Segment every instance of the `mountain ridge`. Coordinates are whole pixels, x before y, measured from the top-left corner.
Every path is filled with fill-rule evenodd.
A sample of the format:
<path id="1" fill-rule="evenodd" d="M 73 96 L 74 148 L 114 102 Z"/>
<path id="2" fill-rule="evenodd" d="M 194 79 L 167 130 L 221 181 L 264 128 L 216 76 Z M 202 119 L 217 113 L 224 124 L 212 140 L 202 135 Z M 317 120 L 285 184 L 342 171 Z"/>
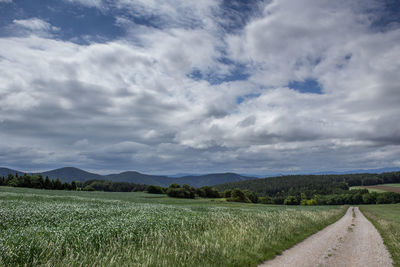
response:
<path id="1" fill-rule="evenodd" d="M 176 178 L 163 175 L 151 175 L 145 174 L 135 171 L 126 171 L 115 174 L 102 175 L 90 172 L 74 167 L 65 167 L 57 169 L 41 172 L 26 172 L 28 174 L 42 175 L 43 177 L 47 176 L 52 179 L 59 179 L 64 182 L 80 181 L 97 180 L 108 180 L 116 182 L 128 182 L 138 184 L 157 185 L 166 187 L 173 183 L 181 184 L 187 184 L 195 187 L 210 186 L 223 183 L 253 179 L 258 179 L 255 177 L 249 177 L 234 173 L 215 173 L 203 175 L 189 175 Z M 20 171 L 7 168 L 0 168 L 0 176 L 6 176 L 9 174 L 13 174 L 18 173 L 18 175 L 22 175 L 25 173 Z"/>
<path id="2" fill-rule="evenodd" d="M 263 176 L 259 175 L 246 175 L 229 172 L 221 173 L 216 173 L 197 175 L 186 175 L 178 177 L 163 175 L 153 175 L 145 174 L 135 171 L 125 171 L 113 174 L 102 175 L 90 172 L 74 167 L 65 167 L 42 172 L 24 172 L 4 167 L 0 167 L 0 176 L 6 176 L 9 174 L 14 174 L 23 175 L 24 173 L 31 174 L 40 174 L 44 177 L 49 176 L 49 178 L 54 179 L 58 178 L 64 182 L 98 180 L 108 180 L 116 182 L 128 182 L 138 184 L 157 185 L 166 187 L 173 183 L 183 184 L 187 184 L 192 186 L 199 187 L 207 185 L 211 186 L 228 183 L 254 179 L 267 178 L 291 175 L 303 175 L 301 174 L 286 174 L 266 175 Z M 396 167 L 390 168 L 370 169 L 360 170 L 356 170 L 344 172 L 318 172 L 310 173 L 307 175 L 343 174 L 368 173 L 381 173 L 389 171 L 400 171 L 400 168 Z"/>

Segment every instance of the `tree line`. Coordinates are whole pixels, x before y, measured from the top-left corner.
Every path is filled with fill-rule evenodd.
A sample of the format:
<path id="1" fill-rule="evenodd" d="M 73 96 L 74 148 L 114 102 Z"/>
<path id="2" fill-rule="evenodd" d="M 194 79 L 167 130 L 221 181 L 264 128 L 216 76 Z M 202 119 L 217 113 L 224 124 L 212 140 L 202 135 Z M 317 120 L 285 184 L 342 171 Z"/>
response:
<path id="1" fill-rule="evenodd" d="M 44 179 L 41 175 L 30 175 L 26 174 L 22 175 L 15 174 L 16 175 L 10 174 L 6 177 L 0 177 L 0 186 L 23 187 L 40 189 L 67 190 L 94 191 L 119 192 L 128 192 L 143 191 L 147 189 L 147 185 L 142 185 L 133 183 L 121 182 L 116 182 L 104 180 L 91 180 L 83 182 L 77 181 L 72 181 L 71 183 L 63 182 L 59 179 L 50 179 L 47 175 Z"/>
<path id="2" fill-rule="evenodd" d="M 254 192 L 259 196 L 272 198 L 281 203 L 289 196 L 295 196 L 300 199 L 300 195 L 303 194 L 310 200 L 314 195 L 331 195 L 344 194 L 349 191 L 349 187 L 353 186 L 372 185 L 387 183 L 400 183 L 400 172 L 389 172 L 391 173 L 373 174 L 357 174 L 335 175 L 296 175 L 275 177 L 260 179 L 256 179 L 227 183 L 214 186 L 220 191 L 236 188 L 245 189 Z"/>
<path id="3" fill-rule="evenodd" d="M 0 186 L 23 187 L 41 189 L 67 190 L 77 190 L 78 187 L 76 182 L 67 183 L 63 183 L 60 179 L 54 179 L 56 180 L 50 179 L 47 175 L 44 179 L 41 175 L 29 175 L 25 174 L 19 176 L 17 172 L 15 175 L 10 174 L 6 177 L 0 177 Z"/>
<path id="4" fill-rule="evenodd" d="M 0 186 L 24 187 L 42 189 L 95 191 L 120 192 L 148 191 L 148 193 L 165 194 L 172 197 L 193 199 L 197 197 L 208 198 L 224 198 L 228 201 L 250 203 L 297 205 L 331 205 L 354 204 L 377 204 L 400 203 L 400 194 L 391 192 L 379 193 L 373 192 L 369 193 L 367 189 L 349 190 L 349 185 L 373 185 L 377 182 L 384 183 L 393 183 L 400 182 L 400 172 L 379 174 L 374 176 L 370 174 L 340 175 L 314 175 L 288 176 L 244 181 L 219 185 L 214 187 L 208 186 L 197 188 L 187 185 L 172 184 L 168 187 L 164 187 L 123 182 L 117 182 L 106 180 L 91 180 L 83 182 L 74 181 L 70 183 L 64 183 L 59 179 L 50 179 L 47 175 L 44 179 L 41 175 L 27 175 L 10 174 L 6 177 L 0 177 Z M 237 187 L 229 187 L 236 184 Z"/>
<path id="5" fill-rule="evenodd" d="M 198 188 L 191 186 L 185 184 L 181 186 L 175 183 L 170 185 L 169 187 L 164 187 L 153 185 L 148 186 L 146 191 L 149 193 L 158 194 L 166 194 L 171 197 L 182 198 L 189 198 L 194 199 L 195 197 L 210 198 L 224 198 L 228 201 L 236 202 L 255 203 L 259 203 L 259 198 L 255 193 L 248 190 L 242 190 L 238 188 L 232 190 L 228 189 L 223 192 L 219 192 L 215 187 L 209 186 L 205 186 Z"/>
<path id="6" fill-rule="evenodd" d="M 166 194 L 171 197 L 182 198 L 193 198 L 197 197 L 208 198 L 224 198 L 229 202 L 258 203 L 264 204 L 305 205 L 339 205 L 348 204 L 352 205 L 359 204 L 383 204 L 400 203 L 400 194 L 389 192 L 380 193 L 374 192 L 370 193 L 367 189 L 343 190 L 339 193 L 322 195 L 318 194 L 308 197 L 305 193 L 301 193 L 293 195 L 269 197 L 270 196 L 257 196 L 256 193 L 246 189 L 234 188 L 236 189 L 227 189 L 223 192 L 219 192 L 216 188 L 209 186 L 205 186 L 200 188 L 196 188 L 186 185 L 181 186 L 177 184 L 171 184 L 168 188 L 164 187 L 152 185 L 148 186 L 146 190 L 148 193 L 159 194 Z"/>
<path id="7" fill-rule="evenodd" d="M 366 189 L 359 189 L 353 190 L 344 191 L 340 193 L 324 195 L 317 194 L 313 196 L 309 197 L 305 194 L 301 193 L 297 195 L 291 195 L 284 197 L 279 196 L 277 197 L 271 197 L 267 196 L 263 197 L 259 197 L 260 203 L 267 204 L 274 204 L 297 205 L 342 205 L 347 204 L 351 205 L 368 204 L 391 204 L 400 203 L 400 194 L 392 192 L 386 192 L 380 193 L 374 192 L 370 192 Z"/>

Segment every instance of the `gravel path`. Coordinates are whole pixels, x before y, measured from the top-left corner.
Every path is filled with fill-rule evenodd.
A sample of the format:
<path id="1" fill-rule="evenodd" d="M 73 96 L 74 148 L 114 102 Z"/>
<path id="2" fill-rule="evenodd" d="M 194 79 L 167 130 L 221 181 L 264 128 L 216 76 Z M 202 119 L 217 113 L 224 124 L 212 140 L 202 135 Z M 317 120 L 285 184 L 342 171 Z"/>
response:
<path id="1" fill-rule="evenodd" d="M 277 266 L 281 267 L 286 266 L 293 266 L 298 267 L 307 266 L 330 266 L 355 267 L 359 266 L 380 267 L 393 266 L 390 255 L 383 243 L 382 239 L 375 228 L 364 216 L 357 207 L 350 207 L 345 214 L 340 220 L 308 238 L 295 246 L 285 251 L 279 256 L 272 260 L 265 262 L 258 266 Z"/>

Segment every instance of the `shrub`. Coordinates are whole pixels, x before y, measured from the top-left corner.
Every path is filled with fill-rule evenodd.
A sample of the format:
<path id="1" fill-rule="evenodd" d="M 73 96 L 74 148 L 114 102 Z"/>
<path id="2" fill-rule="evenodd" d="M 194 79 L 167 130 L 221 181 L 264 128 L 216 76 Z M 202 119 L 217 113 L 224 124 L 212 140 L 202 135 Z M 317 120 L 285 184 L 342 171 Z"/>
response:
<path id="1" fill-rule="evenodd" d="M 259 203 L 264 204 L 272 204 L 274 203 L 272 198 L 267 196 L 265 197 L 259 197 Z"/>
<path id="2" fill-rule="evenodd" d="M 246 203 L 250 203 L 251 202 L 249 198 L 247 197 L 243 191 L 238 188 L 237 188 L 233 190 L 231 194 L 231 198 L 228 198 L 227 201 L 242 202 Z"/>
<path id="3" fill-rule="evenodd" d="M 148 193 L 157 194 L 163 194 L 165 193 L 162 187 L 160 186 L 151 185 L 147 187 L 147 191 Z"/>
<path id="4" fill-rule="evenodd" d="M 362 195 L 363 204 L 374 204 L 376 203 L 377 193 L 375 192 L 373 193 L 367 193 Z"/>
<path id="5" fill-rule="evenodd" d="M 200 188 L 203 189 L 205 193 L 205 197 L 210 198 L 220 198 L 221 196 L 219 192 L 216 188 L 209 186 L 205 186 Z"/>
<path id="6" fill-rule="evenodd" d="M 191 191 L 185 188 L 172 188 L 170 187 L 167 191 L 167 195 L 171 197 L 182 198 L 195 198 L 195 194 L 194 191 Z"/>
<path id="7" fill-rule="evenodd" d="M 259 200 L 257 195 L 255 193 L 248 190 L 244 190 L 245 196 L 253 203 L 258 203 Z"/>
<path id="8" fill-rule="evenodd" d="M 297 198 L 294 196 L 289 196 L 284 200 L 284 204 L 287 205 L 297 205 L 299 204 Z"/>
<path id="9" fill-rule="evenodd" d="M 230 189 L 228 189 L 224 191 L 223 196 L 226 198 L 230 198 L 232 193 L 232 190 Z"/>
<path id="10" fill-rule="evenodd" d="M 172 183 L 174 184 L 170 184 L 169 188 L 180 188 L 180 185 L 176 183 Z"/>
<path id="11" fill-rule="evenodd" d="M 197 189 L 196 190 L 196 194 L 200 197 L 206 197 L 206 191 L 205 193 L 204 189 L 199 188 Z"/>
<path id="12" fill-rule="evenodd" d="M 399 203 L 400 201 L 400 194 L 392 192 L 384 192 L 386 193 L 381 193 L 377 195 L 376 202 L 378 204 L 384 204 Z"/>

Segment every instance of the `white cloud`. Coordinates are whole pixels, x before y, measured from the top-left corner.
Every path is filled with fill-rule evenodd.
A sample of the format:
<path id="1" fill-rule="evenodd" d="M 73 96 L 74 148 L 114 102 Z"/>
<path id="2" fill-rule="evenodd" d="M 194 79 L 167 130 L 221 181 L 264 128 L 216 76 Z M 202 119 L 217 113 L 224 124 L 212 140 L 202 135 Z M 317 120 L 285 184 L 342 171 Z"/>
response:
<path id="1" fill-rule="evenodd" d="M 25 35 L 34 34 L 40 36 L 47 37 L 51 37 L 51 34 L 60 30 L 60 28 L 53 26 L 49 23 L 45 21 L 38 18 L 31 18 L 29 19 L 22 19 L 20 20 L 14 19 L 12 24 L 8 26 L 9 31 L 13 33 L 15 35 Z"/>
<path id="2" fill-rule="evenodd" d="M 63 0 L 72 3 L 76 3 L 90 7 L 93 7 L 100 8 L 104 7 L 103 2 L 102 0 Z"/>
<path id="3" fill-rule="evenodd" d="M 66 41 L 54 40 L 40 33 L 58 30 L 49 23 L 36 18 L 28 20 L 14 20 L 14 25 L 29 30 L 31 34 L 20 37 L 2 37 L 0 41 L 0 138 L 7 141 L 7 147 L 0 145 L 0 150 L 9 151 L 10 158 L 0 155 L 3 163 L 15 164 L 18 157 L 28 160 L 34 154 L 24 152 L 24 143 L 28 151 L 40 150 L 34 162 L 29 165 L 62 162 L 94 169 L 138 169 L 151 172 L 205 172 L 230 170 L 240 172 L 264 173 L 297 170 L 322 170 L 383 167 L 395 163 L 400 155 L 400 128 L 398 124 L 400 93 L 400 30 L 395 28 L 382 32 L 371 29 L 371 20 L 357 3 L 307 0 L 301 3 L 283 0 L 265 4 L 259 17 L 252 18 L 242 30 L 227 34 L 218 26 L 219 18 L 213 18 L 210 11 L 218 7 L 219 2 L 196 2 L 196 7 L 185 1 L 124 1 L 115 2 L 118 8 L 126 8 L 131 12 L 141 12 L 145 15 L 155 14 L 168 23 L 164 27 L 138 26 L 126 17 L 118 17 L 116 23 L 128 29 L 128 37 L 108 42 L 81 45 Z M 250 76 L 248 80 L 225 82 L 213 84 L 202 78 L 232 75 L 233 66 L 220 62 L 223 56 L 236 63 L 243 63 Z M 316 79 L 323 87 L 323 94 L 305 94 L 286 87 L 291 80 Z M 98 1 L 80 1 L 81 4 L 104 7 L 105 3 Z M 198 80 L 190 77 L 194 70 L 200 72 Z"/>

